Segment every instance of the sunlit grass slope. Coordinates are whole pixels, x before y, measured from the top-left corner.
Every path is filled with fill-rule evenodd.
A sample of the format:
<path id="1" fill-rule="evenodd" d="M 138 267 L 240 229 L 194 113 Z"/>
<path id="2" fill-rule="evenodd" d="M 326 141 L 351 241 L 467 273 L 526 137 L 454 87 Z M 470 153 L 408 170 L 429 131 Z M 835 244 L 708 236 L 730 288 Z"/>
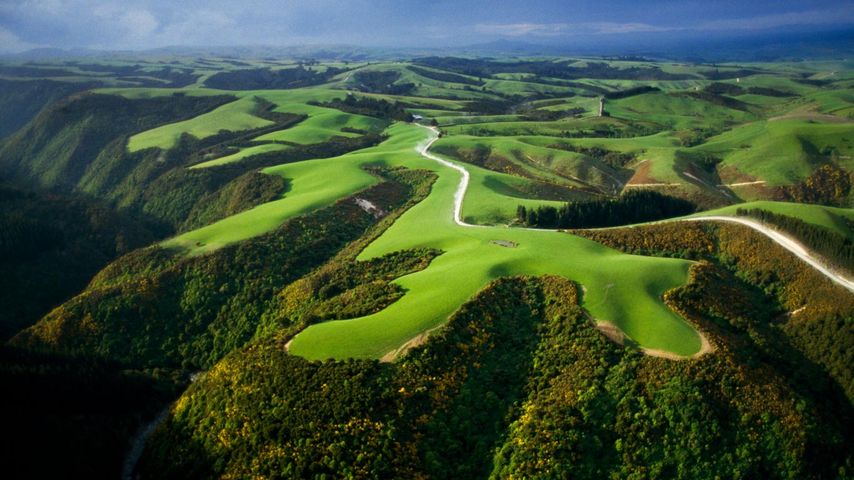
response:
<path id="1" fill-rule="evenodd" d="M 403 215 L 388 231 L 365 250 L 358 258 L 365 259 L 408 248 L 430 247 L 446 251 L 425 270 L 396 280 L 408 292 L 402 299 L 379 313 L 358 319 L 327 322 L 311 326 L 296 337 L 290 347 L 290 352 L 313 359 L 356 357 L 378 358 L 425 331 L 442 324 L 449 314 L 491 280 L 501 276 L 522 274 L 537 275 L 548 273 L 563 275 L 580 282 L 585 288 L 584 305 L 596 318 L 613 322 L 644 347 L 662 349 L 685 355 L 695 353 L 700 347 L 699 337 L 693 329 L 663 305 L 659 297 L 666 290 L 685 283 L 689 261 L 643 257 L 622 254 L 586 240 L 563 233 L 492 227 L 461 227 L 452 222 L 453 196 L 459 181 L 459 174 L 449 168 L 433 165 L 440 176 L 429 197 Z M 498 245 L 492 240 L 502 240 L 515 243 L 515 248 Z"/>

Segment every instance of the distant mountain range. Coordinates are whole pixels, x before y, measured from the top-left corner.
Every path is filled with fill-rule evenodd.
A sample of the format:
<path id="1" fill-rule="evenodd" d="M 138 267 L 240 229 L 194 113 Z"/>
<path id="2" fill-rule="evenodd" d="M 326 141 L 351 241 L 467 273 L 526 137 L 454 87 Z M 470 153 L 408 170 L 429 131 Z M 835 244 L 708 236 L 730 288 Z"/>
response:
<path id="1" fill-rule="evenodd" d="M 798 60 L 803 58 L 844 59 L 854 57 L 854 28 L 821 32 L 811 31 L 773 30 L 757 34 L 734 33 L 730 34 L 718 32 L 708 37 L 698 38 L 695 33 L 640 34 L 592 39 L 588 36 L 569 43 L 565 39 L 548 42 L 504 39 L 466 46 L 386 47 L 347 45 L 342 44 L 277 46 L 273 45 L 217 46 L 173 46 L 144 50 L 109 51 L 80 48 L 71 49 L 39 48 L 16 54 L 1 55 L 0 58 L 16 60 L 43 60 L 61 58 L 100 57 L 142 57 L 156 55 L 195 56 L 218 56 L 248 58 L 309 58 L 323 60 L 348 60 L 353 61 L 378 60 L 443 55 L 508 56 L 564 55 L 607 56 L 629 56 L 697 62 Z"/>

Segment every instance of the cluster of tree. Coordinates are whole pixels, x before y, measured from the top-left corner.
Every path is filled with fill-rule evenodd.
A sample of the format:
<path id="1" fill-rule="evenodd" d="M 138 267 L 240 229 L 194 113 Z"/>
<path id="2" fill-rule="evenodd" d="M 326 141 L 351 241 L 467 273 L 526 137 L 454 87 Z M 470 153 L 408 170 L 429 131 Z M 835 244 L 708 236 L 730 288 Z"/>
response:
<path id="1" fill-rule="evenodd" d="M 279 198 L 286 189 L 286 180 L 280 176 L 263 174 L 254 170 L 246 173 L 225 184 L 222 188 L 215 190 L 196 201 L 181 226 L 181 231 L 189 231 L 212 223 L 216 221 Z"/>
<path id="2" fill-rule="evenodd" d="M 94 274 L 115 258 L 154 240 L 156 236 L 138 221 L 116 212 L 93 200 L 69 196 L 28 192 L 0 185 L 0 270 L 4 271 L 0 279 L 0 304 L 5 305 L 0 311 L 0 341 L 4 341 L 21 329 L 30 326 L 54 307 L 84 288 Z"/>
<path id="3" fill-rule="evenodd" d="M 683 171 L 687 170 L 690 165 L 699 167 L 707 172 L 711 173 L 715 172 L 717 165 L 723 160 L 710 152 L 691 150 L 676 150 L 675 155 L 676 165 Z M 703 131 L 695 133 L 699 136 L 706 136 L 712 132 Z"/>
<path id="4" fill-rule="evenodd" d="M 467 104 L 466 110 L 474 114 L 487 115 L 498 115 L 514 113 L 520 103 L 524 101 L 524 97 L 514 96 L 512 97 L 490 98 L 485 97 L 469 101 Z"/>
<path id="5" fill-rule="evenodd" d="M 553 121 L 568 117 L 577 117 L 586 112 L 585 108 L 578 107 L 562 110 L 531 109 L 524 111 L 521 115 L 521 119 L 527 121 Z"/>
<path id="6" fill-rule="evenodd" d="M 744 93 L 744 88 L 734 84 L 723 83 L 719 82 L 714 82 L 705 87 L 704 90 L 705 91 L 715 95 L 728 95 L 735 96 L 740 95 Z"/>
<path id="7" fill-rule="evenodd" d="M 306 87 L 323 83 L 346 70 L 333 67 L 322 70 L 316 70 L 300 65 L 296 67 L 273 70 L 268 68 L 246 69 L 219 72 L 212 75 L 205 80 L 205 85 L 212 88 L 227 90 L 289 89 Z"/>
<path id="8" fill-rule="evenodd" d="M 605 62 L 595 62 L 589 61 L 583 66 L 576 66 L 574 61 L 558 62 L 543 60 L 531 60 L 508 62 L 486 59 L 461 58 L 457 57 L 426 57 L 417 59 L 414 63 L 426 66 L 450 71 L 480 78 L 488 78 L 497 73 L 529 73 L 541 77 L 564 79 L 578 79 L 585 78 L 631 80 L 679 80 L 695 78 L 690 75 L 665 72 L 657 67 L 635 67 L 621 68 L 612 66 Z"/>
<path id="9" fill-rule="evenodd" d="M 829 163 L 818 168 L 808 177 L 799 183 L 791 186 L 787 186 L 779 188 L 779 196 L 781 200 L 787 200 L 802 203 L 810 203 L 833 206 L 848 207 L 852 206 L 852 174 L 833 163 Z"/>
<path id="10" fill-rule="evenodd" d="M 750 76 L 751 75 L 762 73 L 761 71 L 753 69 L 745 69 L 723 70 L 717 69 L 701 71 L 699 73 L 709 80 L 726 80 Z"/>
<path id="11" fill-rule="evenodd" d="M 599 146 L 587 147 L 572 144 L 564 142 L 559 142 L 548 145 L 548 148 L 553 148 L 582 154 L 608 165 L 614 168 L 619 169 L 636 159 L 636 154 L 629 152 L 620 152 L 609 150 Z"/>
<path id="12" fill-rule="evenodd" d="M 152 247 L 121 258 L 96 277 L 84 292 L 54 310 L 37 324 L 13 337 L 13 344 L 36 349 L 50 346 L 59 351 L 71 353 L 82 351 L 138 366 L 206 368 L 253 336 L 261 323 L 261 315 L 272 307 L 277 293 L 287 285 L 326 262 L 350 242 L 365 234 L 379 220 L 363 210 L 351 199 L 344 199 L 331 206 L 290 220 L 270 233 L 219 249 L 204 256 L 185 257 L 179 252 L 168 252 L 159 247 Z M 386 181 L 357 194 L 390 213 L 404 207 L 413 193 L 427 194 L 420 185 L 433 179 L 417 173 L 389 171 Z"/>
<path id="13" fill-rule="evenodd" d="M 603 95 L 606 99 L 612 100 L 621 99 L 653 92 L 658 92 L 662 91 L 658 88 L 653 86 L 640 86 L 623 90 L 608 92 Z"/>
<path id="14" fill-rule="evenodd" d="M 443 82 L 457 83 L 475 86 L 483 86 L 485 82 L 481 79 L 475 79 L 468 77 L 451 73 L 432 70 L 427 69 L 413 65 L 406 67 L 411 71 L 423 77 Z"/>
<path id="15" fill-rule="evenodd" d="M 400 72 L 392 71 L 359 71 L 353 74 L 353 78 L 358 84 L 355 89 L 359 91 L 382 94 L 395 95 L 409 95 L 415 88 L 415 83 L 396 83 L 401 76 Z"/>
<path id="16" fill-rule="evenodd" d="M 401 121 L 410 122 L 414 119 L 411 114 L 405 110 L 404 106 L 399 102 L 390 102 L 386 100 L 349 94 L 342 99 L 335 99 L 325 103 L 315 102 L 311 102 L 311 104 L 340 110 L 349 113 L 357 114 L 380 118 Z"/>
<path id="17" fill-rule="evenodd" d="M 784 98 L 797 96 L 797 94 L 791 92 L 783 91 L 776 89 L 764 87 L 757 87 L 749 87 L 746 91 L 746 93 L 751 94 L 765 96 L 776 97 L 780 97 Z"/>
<path id="18" fill-rule="evenodd" d="M 660 131 L 660 127 L 646 123 L 626 122 L 617 120 L 607 123 L 580 123 L 576 126 L 568 124 L 569 130 L 554 130 L 564 125 L 559 123 L 542 125 L 534 123 L 522 124 L 515 124 L 512 129 L 505 126 L 492 127 L 481 125 L 466 126 L 461 132 L 468 135 L 479 136 L 506 136 L 543 135 L 547 132 L 549 136 L 565 138 L 590 138 L 594 137 L 607 138 L 630 138 L 655 134 Z"/>
<path id="19" fill-rule="evenodd" d="M 749 94 L 774 97 L 789 97 L 796 96 L 795 94 L 771 88 L 754 86 L 746 88 L 747 89 L 734 84 L 715 82 L 704 88 L 704 91 L 718 95 L 725 95 L 736 96 L 744 94 Z"/>
<path id="20" fill-rule="evenodd" d="M 686 147 L 691 147 L 702 144 L 709 138 L 721 133 L 722 129 L 707 126 L 705 127 L 696 127 L 674 132 L 675 135 L 678 139 L 681 146 Z M 702 162 L 707 164 L 714 157 L 708 154 L 701 154 L 698 152 L 691 152 L 690 154 L 700 159 L 699 155 L 701 155 L 705 158 Z M 682 151 L 683 158 L 689 153 Z"/>
<path id="21" fill-rule="evenodd" d="M 541 206 L 534 209 L 528 209 L 521 204 L 517 209 L 517 220 L 528 226 L 538 228 L 589 228 L 610 227 L 657 220 L 690 214 L 696 210 L 696 206 L 686 200 L 665 195 L 652 190 L 641 189 L 629 191 L 618 197 L 592 201 L 567 203 L 561 207 Z"/>
<path id="22" fill-rule="evenodd" d="M 351 249 L 344 251 L 319 269 L 287 286 L 277 297 L 278 307 L 271 309 L 272 313 L 266 319 L 265 331 L 275 330 L 293 325 L 308 325 L 322 320 L 355 318 L 380 311 L 404 295 L 404 289 L 390 282 L 395 279 L 422 270 L 441 252 L 433 249 L 420 249 L 397 252 L 366 261 L 356 261 Z"/>
<path id="23" fill-rule="evenodd" d="M 805 222 L 797 218 L 760 209 L 744 209 L 740 208 L 736 210 L 737 215 L 751 217 L 779 228 L 817 252 L 829 262 L 837 267 L 845 269 L 854 274 L 854 241 L 850 238 L 842 235 L 824 227 Z"/>

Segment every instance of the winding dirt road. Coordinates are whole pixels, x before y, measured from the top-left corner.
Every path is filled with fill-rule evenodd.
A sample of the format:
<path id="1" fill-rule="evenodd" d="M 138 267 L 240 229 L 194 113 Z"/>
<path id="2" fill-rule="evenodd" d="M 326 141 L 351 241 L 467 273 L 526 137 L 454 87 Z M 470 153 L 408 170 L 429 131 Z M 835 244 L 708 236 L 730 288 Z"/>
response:
<path id="1" fill-rule="evenodd" d="M 829 279 L 854 293 L 854 281 L 843 274 L 828 267 L 822 261 L 819 256 L 805 248 L 801 243 L 779 231 L 775 230 L 760 222 L 752 219 L 740 217 L 716 216 L 705 216 L 682 219 L 679 221 L 712 221 L 736 223 L 746 226 L 764 235 L 796 256 L 817 270 Z"/>

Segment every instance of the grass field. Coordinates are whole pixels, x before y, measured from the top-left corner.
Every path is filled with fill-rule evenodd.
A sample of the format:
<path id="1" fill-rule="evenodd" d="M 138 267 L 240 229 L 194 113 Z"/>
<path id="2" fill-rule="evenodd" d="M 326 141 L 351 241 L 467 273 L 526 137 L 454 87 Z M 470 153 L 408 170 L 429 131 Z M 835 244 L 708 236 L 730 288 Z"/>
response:
<path id="1" fill-rule="evenodd" d="M 723 158 L 722 167 L 729 166 L 746 177 L 725 178 L 722 173 L 722 181 L 739 181 L 746 178 L 766 181 L 770 186 L 792 184 L 808 176 L 821 161 L 825 147 L 834 146 L 840 155 L 850 157 L 854 152 L 854 123 L 825 123 L 811 120 L 789 119 L 753 122 L 733 129 L 709 140 L 694 149 L 715 154 Z"/>
<path id="2" fill-rule="evenodd" d="M 451 169 L 435 165 L 421 165 L 437 171 L 440 176 L 430 196 L 402 216 L 391 228 L 360 255 L 361 260 L 408 248 L 427 247 L 439 248 L 445 252 L 423 271 L 398 279 L 397 283 L 409 292 L 401 299 L 380 313 L 358 319 L 327 322 L 311 326 L 296 337 L 289 348 L 292 353 L 312 359 L 339 358 L 378 358 L 421 333 L 443 323 L 452 312 L 492 279 L 508 275 L 539 275 L 548 273 L 562 275 L 580 282 L 585 288 L 584 305 L 595 318 L 613 322 L 644 347 L 667 350 L 684 355 L 695 353 L 700 347 L 699 337 L 693 329 L 661 303 L 659 297 L 666 290 L 686 282 L 689 261 L 625 255 L 589 241 L 563 233 L 492 227 L 465 228 L 452 222 L 453 194 L 459 180 L 459 174 Z M 512 248 L 496 245 L 492 240 L 507 240 L 518 245 Z"/>
<path id="3" fill-rule="evenodd" d="M 507 275 L 552 273 L 567 276 L 582 283 L 586 289 L 584 304 L 596 318 L 612 321 L 642 346 L 689 355 L 699 350 L 699 338 L 695 331 L 659 301 L 663 291 L 685 283 L 688 261 L 628 256 L 568 234 L 493 227 L 463 228 L 451 223 L 453 193 L 459 180 L 457 172 L 417 155 L 414 146 L 426 138 L 426 129 L 397 123 L 389 131 L 390 139 L 378 146 L 335 158 L 307 161 L 270 168 L 263 172 L 287 177 L 293 185 L 285 197 L 169 240 L 163 245 L 188 249 L 191 254 L 198 254 L 269 231 L 289 218 L 321 207 L 375 183 L 376 179 L 360 168 L 366 165 L 400 165 L 437 171 L 441 175 L 429 197 L 404 215 L 393 227 L 362 254 L 361 259 L 401 249 L 422 246 L 441 248 L 446 252 L 426 270 L 398 280 L 410 293 L 383 312 L 363 319 L 324 323 L 311 327 L 296 338 L 292 346 L 293 352 L 310 358 L 380 357 L 425 330 L 443 323 L 449 314 L 492 279 Z M 462 215 L 477 218 L 479 205 L 503 204 L 514 210 L 520 199 L 504 196 L 483 185 L 483 178 L 494 173 L 472 168 L 471 190 Z M 510 248 L 494 245 L 490 240 L 508 240 L 516 243 L 518 247 Z M 404 311 L 406 321 L 400 321 Z"/>
<path id="4" fill-rule="evenodd" d="M 128 149 L 132 152 L 154 147 L 165 149 L 173 147 L 184 132 L 201 139 L 215 134 L 222 130 L 240 131 L 272 125 L 271 121 L 257 117 L 251 113 L 255 108 L 256 104 L 252 97 L 246 96 L 238 100 L 221 106 L 208 113 L 187 120 L 166 125 L 132 136 L 128 144 Z"/>

